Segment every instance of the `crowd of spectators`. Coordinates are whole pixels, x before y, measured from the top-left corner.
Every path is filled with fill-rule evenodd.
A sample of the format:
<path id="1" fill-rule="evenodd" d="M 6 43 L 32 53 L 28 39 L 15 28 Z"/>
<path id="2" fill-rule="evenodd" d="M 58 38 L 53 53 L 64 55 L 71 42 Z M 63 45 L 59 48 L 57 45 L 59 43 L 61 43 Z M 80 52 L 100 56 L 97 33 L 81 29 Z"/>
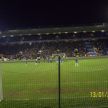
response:
<path id="1" fill-rule="evenodd" d="M 107 54 L 107 48 L 108 48 L 107 44 L 107 40 L 97 40 L 95 41 L 88 41 L 88 43 L 89 44 L 85 44 L 87 41 L 62 41 L 58 42 L 60 41 L 52 42 L 53 41 L 49 42 L 43 42 L 37 43 L 39 42 L 34 43 L 28 42 L 30 43 L 16 44 L 10 44 L 0 45 L 0 57 L 4 57 L 10 59 L 25 59 L 23 58 L 30 59 L 36 59 L 38 52 L 40 51 L 42 52 L 40 56 L 43 58 L 47 58 L 45 57 L 50 56 L 53 54 L 60 53 L 65 53 L 67 57 L 73 57 L 74 55 L 74 50 L 78 48 L 79 56 L 89 56 L 90 54 L 90 52 L 94 52 L 95 55 L 98 55 Z"/>
<path id="2" fill-rule="evenodd" d="M 108 53 L 108 42 L 107 44 L 108 38 L 108 33 L 103 31 L 99 32 L 87 32 L 76 33 L 78 32 L 70 33 L 65 32 L 67 33 L 49 34 L 45 34 L 39 35 L 41 34 L 36 35 L 32 35 L 14 36 L 9 36 L 5 37 L 5 36 L 0 37 L 0 58 L 4 57 L 10 59 L 24 59 L 22 58 L 31 59 L 35 59 L 37 56 L 39 51 L 41 51 L 41 55 L 39 55 L 43 58 L 47 58 L 45 57 L 50 56 L 53 54 L 60 53 L 65 53 L 67 57 L 73 57 L 74 55 L 74 50 L 77 49 L 78 49 L 79 56 L 90 56 L 95 55 L 93 56 L 100 55 L 107 55 Z"/>

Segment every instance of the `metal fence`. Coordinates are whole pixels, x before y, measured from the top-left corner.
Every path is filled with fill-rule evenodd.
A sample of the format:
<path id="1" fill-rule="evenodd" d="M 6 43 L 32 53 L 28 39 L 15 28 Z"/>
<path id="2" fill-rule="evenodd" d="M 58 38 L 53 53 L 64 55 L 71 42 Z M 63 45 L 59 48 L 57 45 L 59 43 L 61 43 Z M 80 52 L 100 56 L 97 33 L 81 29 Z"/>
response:
<path id="1" fill-rule="evenodd" d="M 63 61 L 61 57 L 58 54 L 58 58 L 57 60 L 50 63 L 44 62 L 37 63 L 35 62 L 24 62 L 2 63 L 2 70 L 3 74 L 1 79 L 0 86 L 2 86 L 3 86 L 3 93 L 1 88 L 0 92 L 1 98 L 2 101 L 0 103 L 0 108 L 107 108 L 108 106 L 108 66 L 107 68 L 108 58 L 106 57 L 107 58 L 79 59 L 77 63 L 76 60 L 72 59 Z M 2 96 L 1 94 L 3 94 L 3 99 L 2 100 Z M 3 81 L 3 85 L 2 85 L 2 81 Z"/>

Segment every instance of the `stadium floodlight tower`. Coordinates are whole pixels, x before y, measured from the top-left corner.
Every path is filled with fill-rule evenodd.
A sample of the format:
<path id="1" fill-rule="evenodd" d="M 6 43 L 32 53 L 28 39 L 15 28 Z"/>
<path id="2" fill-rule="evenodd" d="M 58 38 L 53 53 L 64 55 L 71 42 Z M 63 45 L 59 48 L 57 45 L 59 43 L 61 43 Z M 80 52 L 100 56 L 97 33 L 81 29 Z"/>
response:
<path id="1" fill-rule="evenodd" d="M 0 103 L 3 99 L 3 93 L 2 80 L 2 70 L 0 68 Z M 1 63 L 0 66 L 1 68 Z"/>

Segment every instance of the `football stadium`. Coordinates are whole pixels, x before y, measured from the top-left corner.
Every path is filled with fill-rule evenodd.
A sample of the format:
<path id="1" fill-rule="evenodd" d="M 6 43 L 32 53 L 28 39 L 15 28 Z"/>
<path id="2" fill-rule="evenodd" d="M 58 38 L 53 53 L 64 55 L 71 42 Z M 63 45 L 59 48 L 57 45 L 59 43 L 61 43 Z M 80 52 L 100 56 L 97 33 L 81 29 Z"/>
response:
<path id="1" fill-rule="evenodd" d="M 60 27 L 29 29 L 9 30 L 0 32 L 0 108 L 108 108 L 108 48 L 108 25 L 102 25 L 83 26 L 75 27 Z"/>

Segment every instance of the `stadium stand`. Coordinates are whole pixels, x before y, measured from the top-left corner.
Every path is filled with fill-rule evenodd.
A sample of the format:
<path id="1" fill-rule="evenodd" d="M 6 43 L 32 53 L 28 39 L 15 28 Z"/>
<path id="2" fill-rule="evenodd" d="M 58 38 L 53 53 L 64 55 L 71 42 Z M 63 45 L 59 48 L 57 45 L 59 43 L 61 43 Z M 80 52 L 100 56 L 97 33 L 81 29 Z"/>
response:
<path id="1" fill-rule="evenodd" d="M 74 55 L 74 50 L 76 47 L 79 51 L 79 55 L 82 56 L 92 56 L 103 55 L 107 55 L 108 53 L 108 42 L 107 44 L 108 38 L 108 32 L 104 30 L 98 27 L 99 30 L 93 27 L 95 29 L 91 31 L 88 29 L 91 28 L 91 27 L 83 27 L 84 30 L 82 31 L 78 31 L 79 30 L 78 26 L 77 28 L 57 28 L 59 29 L 56 28 L 52 30 L 53 33 L 48 32 L 48 29 L 45 33 L 45 31 L 47 29 L 37 30 L 33 29 L 27 31 L 28 30 L 23 31 L 25 30 L 13 30 L 2 33 L 0 37 L 0 58 L 5 57 L 9 59 L 24 59 L 22 58 L 31 59 L 35 59 L 39 50 L 42 50 L 45 57 L 47 57 L 47 55 L 51 55 L 58 52 L 57 51 L 59 48 L 60 53 L 65 53 L 67 57 L 73 57 Z M 73 29 L 77 30 L 75 31 L 73 31 Z M 42 30 L 44 31 L 44 33 L 43 34 Z M 70 31 L 72 29 L 71 33 Z M 41 31 L 41 33 L 38 32 Z M 88 31 L 85 30 L 87 29 Z M 29 31 L 29 33 L 27 32 Z M 81 30 L 81 27 L 80 28 Z M 34 33 L 35 32 L 37 33 Z"/>

